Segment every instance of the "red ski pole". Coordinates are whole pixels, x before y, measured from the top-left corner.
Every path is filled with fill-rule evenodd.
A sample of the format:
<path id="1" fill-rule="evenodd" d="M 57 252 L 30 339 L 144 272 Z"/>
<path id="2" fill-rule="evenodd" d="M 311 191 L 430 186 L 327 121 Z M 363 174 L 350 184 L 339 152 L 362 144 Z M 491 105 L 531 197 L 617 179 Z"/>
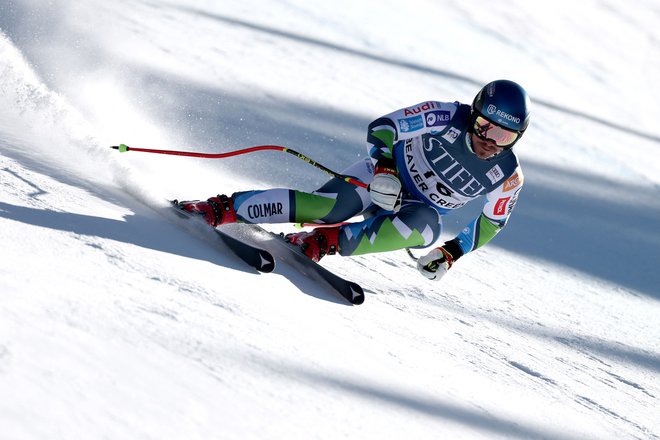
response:
<path id="1" fill-rule="evenodd" d="M 209 153 L 191 152 L 171 150 L 151 149 L 130 147 L 124 144 L 109 147 L 123 153 L 130 151 L 158 154 L 171 155 L 212 159 L 221 159 L 259 151 L 276 151 L 288 153 L 298 158 L 336 178 L 338 178 L 359 187 L 367 188 L 368 185 L 359 180 L 355 179 L 351 177 L 342 175 L 328 168 L 306 156 L 298 152 L 287 147 L 272 145 L 268 145 L 256 146 L 224 153 Z"/>

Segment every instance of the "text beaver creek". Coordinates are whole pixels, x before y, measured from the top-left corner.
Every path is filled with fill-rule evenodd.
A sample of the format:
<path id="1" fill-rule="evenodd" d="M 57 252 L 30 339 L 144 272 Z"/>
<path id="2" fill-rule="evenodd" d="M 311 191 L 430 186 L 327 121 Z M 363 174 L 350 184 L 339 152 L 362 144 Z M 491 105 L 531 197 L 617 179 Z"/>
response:
<path id="1" fill-rule="evenodd" d="M 275 215 L 283 215 L 283 204 L 278 202 L 279 203 L 265 203 L 261 204 L 249 205 L 247 209 L 248 216 L 252 219 L 268 217 Z"/>

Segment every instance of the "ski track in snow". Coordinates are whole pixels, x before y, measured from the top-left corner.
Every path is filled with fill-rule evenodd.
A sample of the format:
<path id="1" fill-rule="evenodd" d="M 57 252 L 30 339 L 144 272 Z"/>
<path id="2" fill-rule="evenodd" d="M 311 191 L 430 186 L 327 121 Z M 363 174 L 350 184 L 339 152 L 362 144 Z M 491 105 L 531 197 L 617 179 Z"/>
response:
<path id="1" fill-rule="evenodd" d="M 660 13 L 650 2 L 622 10 L 617 4 L 571 5 L 571 12 L 518 2 L 506 14 L 485 3 L 425 2 L 413 8 L 394 1 L 314 5 L 296 0 L 275 4 L 252 0 L 235 5 L 127 0 L 115 3 L 23 0 L 0 6 L 0 235 L 0 396 L 0 437 L 15 439 L 68 438 L 382 438 L 659 439 L 660 345 L 657 259 L 660 171 L 658 136 L 649 104 L 660 98 L 654 79 L 660 72 L 654 28 Z M 503 75 L 522 81 L 536 99 L 533 123 L 519 150 L 526 173 L 526 188 L 508 227 L 494 243 L 461 260 L 440 284 L 425 282 L 404 252 L 323 260 L 323 265 L 365 287 L 366 303 L 352 308 L 323 286 L 281 263 L 272 274 L 257 274 L 234 257 L 205 228 L 177 219 L 166 207 L 166 198 L 206 197 L 214 192 L 291 185 L 310 191 L 325 180 L 315 169 L 274 154 L 217 162 L 113 154 L 106 146 L 120 142 L 164 148 L 179 145 L 208 152 L 271 142 L 291 146 L 338 171 L 364 152 L 364 130 L 370 118 L 428 98 L 469 101 L 481 83 Z M 478 208 L 444 218 L 447 238 L 459 230 Z M 624 36 L 603 46 L 600 22 Z M 402 21 L 416 23 L 415 32 L 391 33 Z M 461 39 L 437 38 L 439 16 L 442 28 Z"/>

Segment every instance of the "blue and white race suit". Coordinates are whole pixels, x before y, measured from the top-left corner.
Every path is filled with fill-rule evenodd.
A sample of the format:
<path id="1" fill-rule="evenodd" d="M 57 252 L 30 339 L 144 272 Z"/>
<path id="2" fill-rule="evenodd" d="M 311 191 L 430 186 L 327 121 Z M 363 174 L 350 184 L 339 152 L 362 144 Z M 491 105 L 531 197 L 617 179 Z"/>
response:
<path id="1" fill-rule="evenodd" d="M 455 258 L 480 247 L 492 239 L 505 225 L 514 207 L 523 184 L 523 174 L 514 151 L 506 150 L 486 160 L 479 158 L 472 152 L 469 129 L 471 106 L 455 102 L 427 101 L 416 105 L 400 109 L 373 121 L 368 127 L 367 144 L 369 158 L 354 164 L 342 173 L 369 183 L 373 180 L 374 165 L 378 160 L 394 161 L 402 186 L 403 198 L 400 210 L 396 212 L 382 210 L 372 204 L 368 190 L 339 179 L 332 179 L 312 193 L 288 189 L 240 192 L 233 195 L 239 221 L 250 223 L 302 222 L 323 224 L 344 222 L 362 213 L 371 213 L 362 221 L 342 225 L 339 236 L 339 254 L 354 255 L 399 249 L 431 246 L 439 239 L 442 231 L 442 216 L 483 195 L 484 203 L 482 212 L 445 246 Z"/>

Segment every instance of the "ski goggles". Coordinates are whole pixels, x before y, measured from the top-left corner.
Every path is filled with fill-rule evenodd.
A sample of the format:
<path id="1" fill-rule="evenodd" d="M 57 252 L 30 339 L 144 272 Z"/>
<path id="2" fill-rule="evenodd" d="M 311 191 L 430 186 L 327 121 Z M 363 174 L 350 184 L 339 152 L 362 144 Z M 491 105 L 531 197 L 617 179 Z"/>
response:
<path id="1" fill-rule="evenodd" d="M 522 132 L 507 129 L 498 125 L 493 123 L 480 115 L 477 115 L 474 119 L 473 128 L 473 133 L 482 140 L 490 140 L 494 142 L 496 146 L 505 149 L 510 149 L 520 136 Z"/>

